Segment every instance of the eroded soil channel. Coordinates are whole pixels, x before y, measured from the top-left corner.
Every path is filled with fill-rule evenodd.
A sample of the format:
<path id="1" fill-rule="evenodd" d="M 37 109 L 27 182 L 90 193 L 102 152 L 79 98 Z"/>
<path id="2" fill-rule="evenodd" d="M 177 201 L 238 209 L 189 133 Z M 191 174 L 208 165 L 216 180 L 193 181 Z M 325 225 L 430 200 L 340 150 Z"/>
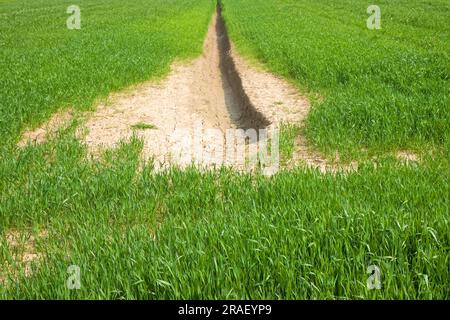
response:
<path id="1" fill-rule="evenodd" d="M 220 4 L 217 8 L 217 13 L 213 18 L 215 21 L 217 48 L 219 55 L 221 80 L 224 93 L 225 101 L 224 101 L 230 115 L 231 119 L 236 126 L 243 129 L 257 129 L 266 128 L 271 122 L 259 111 L 255 108 L 243 87 L 241 77 L 237 69 L 231 53 L 231 44 L 222 18 Z"/>
<path id="2" fill-rule="evenodd" d="M 84 139 L 93 153 L 106 148 L 114 147 L 119 141 L 128 139 L 134 134 L 144 140 L 144 158 L 152 158 L 159 164 L 170 164 L 185 165 L 193 163 L 206 166 L 228 164 L 234 167 L 243 167 L 242 158 L 234 162 L 230 152 L 239 152 L 237 134 L 245 135 L 247 143 L 251 144 L 265 138 L 258 133 L 261 128 L 267 131 L 266 137 L 283 122 L 299 122 L 303 120 L 309 107 L 308 101 L 286 82 L 270 73 L 249 66 L 236 52 L 227 34 L 221 15 L 220 5 L 211 21 L 204 44 L 202 56 L 187 64 L 175 64 L 167 78 L 160 83 L 145 83 L 131 92 L 112 95 L 109 106 L 99 106 L 96 112 L 89 117 L 86 123 L 87 133 Z M 227 130 L 242 129 L 236 131 L 236 146 L 227 137 Z M 243 131 L 254 129 L 257 137 L 248 137 Z M 221 131 L 222 139 L 217 133 Z"/>
<path id="3" fill-rule="evenodd" d="M 142 139 L 144 143 L 142 155 L 144 159 L 153 159 L 157 168 L 175 165 L 183 166 L 193 164 L 208 167 L 226 165 L 238 169 L 247 169 L 247 158 L 256 157 L 261 140 L 265 140 L 284 123 L 293 123 L 301 125 L 309 110 L 309 102 L 298 90 L 281 78 L 249 64 L 239 56 L 229 38 L 218 6 L 217 10 L 212 19 L 204 42 L 202 55 L 188 64 L 174 63 L 167 78 L 160 82 L 151 81 L 138 85 L 134 89 L 112 94 L 108 99 L 108 103 L 97 106 L 96 111 L 83 114 L 84 124 L 79 131 L 79 138 L 85 141 L 91 154 L 100 155 L 103 150 L 116 147 L 119 142 L 128 140 L 134 135 Z M 324 170 L 330 165 L 316 153 L 310 152 L 305 140 L 300 138 L 293 160 Z M 48 123 L 33 131 L 25 132 L 19 145 L 24 145 L 31 141 L 42 142 L 44 134 L 55 131 Z M 239 142 L 245 137 L 245 152 L 244 159 L 239 155 L 243 149 Z M 227 135 L 230 130 L 236 132 L 232 138 Z M 253 130 L 256 136 L 246 134 Z M 266 135 L 261 135 L 260 130 L 266 131 Z"/>

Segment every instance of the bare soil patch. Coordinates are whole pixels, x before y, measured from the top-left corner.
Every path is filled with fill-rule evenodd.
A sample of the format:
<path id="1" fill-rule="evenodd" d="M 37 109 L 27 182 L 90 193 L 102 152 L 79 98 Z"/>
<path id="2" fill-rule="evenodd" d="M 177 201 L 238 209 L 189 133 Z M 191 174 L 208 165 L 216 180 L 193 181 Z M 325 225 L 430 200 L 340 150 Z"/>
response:
<path id="1" fill-rule="evenodd" d="M 12 261 L 3 261 L 0 273 L 0 284 L 4 285 L 8 285 L 8 277 L 17 278 L 22 271 L 26 277 L 32 276 L 32 264 L 38 262 L 43 258 L 43 254 L 37 251 L 37 242 L 42 240 L 48 237 L 48 232 L 44 230 L 36 234 L 26 231 L 21 231 L 13 229 L 5 233 L 5 241 L 12 258 Z"/>
<path id="2" fill-rule="evenodd" d="M 210 24 L 204 44 L 202 56 L 187 64 L 174 63 L 168 77 L 161 82 L 150 81 L 140 85 L 133 90 L 110 95 L 108 104 L 100 104 L 94 112 L 84 114 L 85 121 L 84 130 L 78 130 L 79 137 L 85 141 L 91 154 L 100 155 L 104 150 L 116 147 L 119 142 L 129 140 L 134 134 L 144 141 L 143 160 L 153 159 L 157 168 L 175 164 L 182 166 L 194 163 L 200 166 L 216 165 L 210 158 L 217 153 L 217 136 L 204 135 L 208 129 L 219 129 L 224 137 L 227 129 L 266 129 L 269 137 L 272 131 L 283 123 L 293 123 L 301 125 L 309 110 L 310 104 L 307 98 L 285 80 L 261 69 L 252 66 L 239 56 L 228 36 L 221 15 L 220 5 Z M 18 145 L 22 147 L 30 142 L 41 143 L 45 141 L 45 137 L 53 133 L 72 117 L 72 111 L 56 114 L 41 128 L 25 132 Z M 317 152 L 311 152 L 303 136 L 299 138 L 292 163 L 296 165 L 304 164 L 325 170 L 330 167 L 338 169 L 327 163 Z M 191 153 L 187 155 L 185 147 L 199 136 L 201 136 L 200 151 L 190 147 Z M 250 147 L 246 152 L 246 157 L 255 157 L 256 149 Z M 246 169 L 243 163 L 230 163 L 234 169 Z M 200 153 L 208 155 L 194 161 L 192 153 Z M 232 148 L 234 153 L 238 148 L 236 144 Z M 250 145 L 258 141 L 248 140 Z"/>
<path id="3" fill-rule="evenodd" d="M 106 148 L 112 148 L 122 140 L 126 140 L 135 134 L 144 140 L 144 158 L 153 158 L 158 164 L 173 163 L 180 165 L 189 163 L 190 157 L 174 157 L 174 132 L 184 130 L 194 135 L 200 126 L 204 132 L 210 128 L 220 129 L 224 134 L 227 129 L 265 129 L 269 132 L 283 123 L 302 123 L 309 110 L 309 101 L 286 81 L 267 72 L 254 68 L 238 55 L 227 34 L 222 20 L 219 8 L 212 20 L 204 44 L 203 55 L 188 64 L 175 64 L 169 75 L 163 82 L 156 84 L 152 82 L 145 83 L 131 93 L 112 95 L 110 106 L 102 105 L 91 115 L 86 123 L 87 132 L 85 140 L 92 153 L 97 154 Z M 145 123 L 152 126 L 152 130 L 132 130 L 139 123 Z M 204 138 L 202 146 L 206 153 L 213 143 Z"/>
<path id="4" fill-rule="evenodd" d="M 153 159 L 157 169 L 173 165 L 184 166 L 194 163 L 200 167 L 213 167 L 218 164 L 211 159 L 227 150 L 228 146 L 217 145 L 218 136 L 205 134 L 210 129 L 219 129 L 222 137 L 227 137 L 225 132 L 229 129 L 255 130 L 266 129 L 269 137 L 271 132 L 282 124 L 292 123 L 301 126 L 309 111 L 310 104 L 307 98 L 285 80 L 259 68 L 255 68 L 239 55 L 229 38 L 221 16 L 220 5 L 210 24 L 200 57 L 187 64 L 174 63 L 167 78 L 160 82 L 150 81 L 142 84 L 131 90 L 113 94 L 108 99 L 108 104 L 100 104 L 95 111 L 83 114 L 85 125 L 77 131 L 79 138 L 84 140 L 91 154 L 97 156 L 107 149 L 114 148 L 122 141 L 128 141 L 133 135 L 141 138 L 144 143 L 142 156 L 144 160 Z M 356 171 L 359 163 L 342 164 L 337 153 L 335 159 L 327 159 L 310 147 L 304 136 L 300 134 L 295 141 L 294 151 L 288 163 L 288 168 L 304 166 L 318 169 L 322 172 Z M 56 133 L 58 129 L 73 117 L 73 110 L 57 113 L 40 128 L 25 131 L 17 146 L 23 147 L 30 143 L 43 143 L 48 136 Z M 403 149 L 395 154 L 397 159 L 406 164 L 418 161 L 418 155 Z M 250 147 L 262 137 L 258 136 L 256 140 L 248 139 L 245 157 L 256 158 L 258 149 Z M 246 164 L 241 162 L 230 163 L 225 160 L 219 165 L 229 165 L 235 169 L 248 171 Z M 191 144 L 197 140 L 201 140 L 199 149 Z M 239 145 L 231 145 L 231 151 L 236 153 Z M 196 158 L 196 154 L 202 154 L 201 158 Z"/>
<path id="5" fill-rule="evenodd" d="M 55 113 L 50 119 L 41 126 L 37 128 L 33 129 L 25 130 L 20 139 L 17 145 L 20 148 L 22 148 L 29 144 L 40 144 L 45 142 L 48 137 L 55 134 L 60 128 L 66 124 L 72 119 L 74 115 L 74 111 L 71 109 Z"/>

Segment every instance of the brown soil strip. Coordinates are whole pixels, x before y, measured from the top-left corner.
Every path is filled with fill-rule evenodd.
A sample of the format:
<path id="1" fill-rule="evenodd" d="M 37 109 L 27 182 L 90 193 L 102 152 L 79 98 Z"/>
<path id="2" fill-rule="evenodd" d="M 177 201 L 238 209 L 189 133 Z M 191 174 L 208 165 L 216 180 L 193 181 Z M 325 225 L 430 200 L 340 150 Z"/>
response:
<path id="1" fill-rule="evenodd" d="M 229 128 L 244 129 L 265 129 L 269 131 L 280 126 L 284 122 L 301 123 L 309 111 L 309 101 L 284 80 L 269 73 L 252 67 L 239 56 L 229 39 L 221 15 L 220 6 L 211 23 L 204 44 L 203 55 L 186 65 L 174 65 L 168 77 L 161 83 L 147 82 L 131 93 L 117 94 L 111 97 L 112 105 L 99 107 L 95 113 L 90 116 L 86 124 L 87 132 L 85 140 L 93 154 L 97 154 L 106 148 L 111 148 L 117 145 L 119 141 L 129 139 L 134 133 L 144 140 L 144 158 L 153 158 L 158 163 L 174 163 L 179 165 L 189 163 L 192 158 L 180 159 L 173 156 L 174 141 L 171 140 L 177 130 L 188 130 L 193 136 L 200 125 L 204 131 L 210 128 L 216 128 L 224 132 Z M 147 123 L 154 128 L 147 130 L 132 130 L 137 123 Z M 211 142 L 205 139 L 202 147 L 208 152 Z"/>
<path id="2" fill-rule="evenodd" d="M 154 159 L 157 167 L 176 164 L 181 166 L 191 164 L 193 160 L 192 154 L 179 153 L 174 155 L 181 138 L 202 135 L 201 151 L 207 155 L 211 155 L 218 151 L 214 146 L 217 136 L 205 137 L 205 132 L 209 129 L 220 129 L 224 135 L 227 129 L 266 129 L 269 133 L 283 123 L 294 123 L 301 126 L 310 108 L 308 100 L 286 81 L 268 72 L 253 67 L 238 55 L 227 34 L 221 15 L 221 9 L 219 5 L 207 33 L 203 48 L 203 55 L 188 64 L 174 64 L 168 78 L 159 83 L 148 82 L 139 86 L 131 92 L 112 94 L 108 105 L 100 105 L 95 112 L 86 114 L 85 130 L 79 130 L 79 137 L 84 139 L 92 155 L 100 155 L 103 150 L 116 147 L 120 141 L 127 140 L 135 135 L 144 140 L 143 159 Z M 333 163 L 329 163 L 317 153 L 310 151 L 303 137 L 299 137 L 291 163 L 296 166 L 300 164 L 325 170 L 341 170 Z M 24 134 L 19 146 L 23 146 L 30 141 L 43 142 L 46 134 L 56 131 L 67 115 L 56 115 L 43 127 Z M 195 162 L 201 166 L 210 164 L 206 156 Z M 240 164 L 232 164 L 232 168 L 241 169 L 246 165 Z M 182 143 L 189 145 L 192 141 L 188 139 Z M 194 154 L 200 150 L 192 150 Z"/>

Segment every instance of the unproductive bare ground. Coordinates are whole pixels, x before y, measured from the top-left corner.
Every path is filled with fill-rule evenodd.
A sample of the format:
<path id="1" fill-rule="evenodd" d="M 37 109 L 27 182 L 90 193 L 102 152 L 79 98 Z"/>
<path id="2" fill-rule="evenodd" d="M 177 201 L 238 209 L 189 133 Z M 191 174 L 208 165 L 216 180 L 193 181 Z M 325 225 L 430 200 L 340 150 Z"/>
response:
<path id="1" fill-rule="evenodd" d="M 174 162 L 178 164 L 185 164 L 195 160 L 193 154 L 181 151 L 174 155 L 180 144 L 179 135 L 187 136 L 186 143 L 198 133 L 202 136 L 203 162 L 215 150 L 207 150 L 215 144 L 205 132 L 210 128 L 220 129 L 224 134 L 227 129 L 265 129 L 269 131 L 284 122 L 301 122 L 308 112 L 309 104 L 305 97 L 283 80 L 263 71 L 250 67 L 236 52 L 230 43 L 220 17 L 217 13 L 212 20 L 204 44 L 203 55 L 186 65 L 175 65 L 167 78 L 159 84 L 151 83 L 144 84 L 133 92 L 112 97 L 112 105 L 102 106 L 90 117 L 86 124 L 88 131 L 85 139 L 93 153 L 104 148 L 114 147 L 120 140 L 127 139 L 136 134 L 144 140 L 144 154 L 146 158 L 154 157 L 157 163 Z M 153 125 L 153 129 L 133 130 L 133 126 L 140 123 Z M 199 153 L 195 148 L 191 148 L 192 153 Z"/>
<path id="2" fill-rule="evenodd" d="M 170 164 L 185 165 L 195 162 L 199 165 L 213 165 L 228 164 L 236 168 L 246 167 L 244 162 L 226 162 L 227 153 L 240 151 L 237 142 L 229 148 L 230 139 L 222 141 L 226 146 L 217 143 L 219 136 L 206 133 L 211 129 L 219 129 L 223 138 L 227 129 L 266 129 L 269 135 L 283 123 L 293 123 L 301 125 L 309 111 L 310 105 L 306 97 L 286 81 L 266 71 L 252 66 L 239 56 L 229 39 L 224 26 L 219 8 L 212 20 L 205 41 L 202 55 L 188 64 L 174 64 L 168 77 L 160 83 L 148 82 L 140 85 L 131 92 L 118 93 L 111 96 L 108 104 L 99 105 L 96 111 L 85 115 L 86 121 L 80 137 L 84 139 L 91 153 L 95 155 L 106 149 L 113 148 L 121 141 L 125 141 L 136 135 L 144 140 L 143 159 L 153 158 L 157 166 Z M 317 153 L 310 150 L 304 137 L 300 136 L 296 141 L 295 151 L 290 166 L 295 166 L 301 163 L 321 170 L 356 169 L 355 164 L 344 167 L 328 162 Z M 33 131 L 26 132 L 18 145 L 26 145 L 31 139 L 41 143 L 46 132 L 52 132 L 53 122 L 62 123 L 51 119 L 46 125 Z M 197 149 L 193 143 L 200 140 Z M 61 118 L 56 115 L 53 119 Z"/>

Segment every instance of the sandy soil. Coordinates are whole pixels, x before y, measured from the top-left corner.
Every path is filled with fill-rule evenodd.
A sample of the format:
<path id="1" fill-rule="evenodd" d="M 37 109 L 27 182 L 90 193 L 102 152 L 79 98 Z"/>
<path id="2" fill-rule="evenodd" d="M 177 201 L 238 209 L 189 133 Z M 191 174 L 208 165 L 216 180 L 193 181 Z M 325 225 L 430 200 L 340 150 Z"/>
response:
<path id="1" fill-rule="evenodd" d="M 238 54 L 229 39 L 222 21 L 220 7 L 212 20 L 204 43 L 203 54 L 189 64 L 174 64 L 170 73 L 164 81 L 157 83 L 151 81 L 143 84 L 131 91 L 111 95 L 108 105 L 99 105 L 95 111 L 86 115 L 85 130 L 80 130 L 79 138 L 84 139 L 92 155 L 99 155 L 103 150 L 115 147 L 121 141 L 130 139 L 134 134 L 144 140 L 143 158 L 155 160 L 156 168 L 175 164 L 182 166 L 194 163 L 202 167 L 229 165 L 236 169 L 254 169 L 245 158 L 233 156 L 244 150 L 244 157 L 256 159 L 258 151 L 265 145 L 260 142 L 267 139 L 260 135 L 243 140 L 246 136 L 244 130 L 253 129 L 258 130 L 265 129 L 269 138 L 282 123 L 295 123 L 301 125 L 309 110 L 310 105 L 307 99 L 286 81 L 270 73 L 250 65 Z M 311 151 L 304 138 L 300 136 L 296 141 L 296 146 L 290 166 L 306 165 L 325 171 L 342 169 L 333 163 L 329 163 L 316 152 Z M 25 132 L 18 146 L 23 146 L 32 141 L 39 143 L 45 140 L 45 135 L 53 132 L 68 119 L 71 113 L 56 114 L 44 127 Z M 235 135 L 227 136 L 229 129 L 243 129 L 239 131 L 233 131 Z M 343 170 L 356 169 L 353 164 Z M 243 147 L 238 141 L 247 141 Z"/>
<path id="2" fill-rule="evenodd" d="M 114 147 L 120 140 L 129 139 L 134 133 L 144 140 L 144 158 L 152 157 L 159 163 L 175 163 L 179 165 L 187 164 L 197 160 L 194 154 L 183 153 L 183 146 L 189 145 L 197 134 L 202 136 L 203 157 L 197 163 L 206 164 L 209 153 L 214 154 L 209 148 L 214 144 L 214 136 L 210 137 L 204 132 L 211 128 L 220 129 L 223 135 L 227 129 L 267 129 L 269 133 L 283 122 L 302 122 L 308 112 L 309 104 L 306 98 L 285 81 L 268 73 L 251 67 L 238 55 L 229 40 L 220 16 L 216 14 L 213 18 L 206 37 L 202 56 L 186 65 L 175 65 L 166 80 L 158 84 L 150 82 L 141 86 L 132 93 L 113 95 L 112 105 L 99 107 L 86 123 L 88 131 L 85 139 L 93 154 L 103 149 Z M 133 124 L 144 123 L 154 125 L 155 129 L 133 130 Z M 179 143 L 183 136 L 187 141 Z M 193 153 L 199 152 L 192 147 Z"/>

